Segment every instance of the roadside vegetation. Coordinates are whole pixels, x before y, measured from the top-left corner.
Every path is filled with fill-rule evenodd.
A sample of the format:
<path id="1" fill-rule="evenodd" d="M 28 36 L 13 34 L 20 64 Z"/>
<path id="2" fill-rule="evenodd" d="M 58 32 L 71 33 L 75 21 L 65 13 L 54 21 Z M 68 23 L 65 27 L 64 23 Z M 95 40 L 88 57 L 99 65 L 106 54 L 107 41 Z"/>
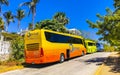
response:
<path id="1" fill-rule="evenodd" d="M 99 18 L 98 19 L 95 23 L 90 21 L 91 20 L 87 20 L 87 24 L 88 23 L 90 27 L 94 29 L 94 28 L 98 29 L 98 32 L 95 34 L 101 35 L 101 38 L 98 39 L 101 40 L 105 41 L 110 44 L 111 47 L 109 48 L 111 49 L 112 46 L 113 47 L 119 48 L 120 44 L 120 33 L 119 35 L 120 31 L 120 1 L 118 0 L 114 0 L 114 5 L 115 9 L 116 10 L 112 11 L 108 8 L 106 8 L 106 14 L 104 15 L 100 15 L 99 13 L 95 15 Z"/>
<path id="2" fill-rule="evenodd" d="M 5 61 L 0 61 L 0 73 L 8 71 L 17 69 L 21 69 L 25 67 L 22 66 L 22 63 L 24 63 L 24 51 L 23 53 L 24 49 L 24 44 L 23 37 L 19 36 L 18 34 L 14 34 L 2 33 L 5 37 L 6 35 L 5 39 L 8 40 L 10 40 L 11 44 L 11 51 L 9 57 L 9 59 Z"/>
<path id="3" fill-rule="evenodd" d="M 90 27 L 94 29 L 96 28 L 98 30 L 96 34 L 99 35 L 101 35 L 101 39 L 100 37 L 99 40 L 105 41 L 109 44 L 104 44 L 104 50 L 107 51 L 111 52 L 114 51 L 118 51 L 119 53 L 117 54 L 110 55 L 110 57 L 108 57 L 104 64 L 103 68 L 102 68 L 100 73 L 97 75 L 101 74 L 99 75 L 119 75 L 120 73 L 120 63 L 119 63 L 120 61 L 120 33 L 119 35 L 120 31 L 120 0 L 114 0 L 114 4 L 113 4 L 115 9 L 116 10 L 112 11 L 108 8 L 106 8 L 106 14 L 104 15 L 100 15 L 99 13 L 95 15 L 99 18 L 98 19 L 95 23 L 89 20 L 85 21 L 89 24 Z"/>
<path id="4" fill-rule="evenodd" d="M 20 31 L 21 20 L 22 21 L 24 17 L 26 17 L 24 9 L 21 9 L 21 7 L 25 6 L 29 7 L 29 10 L 27 14 L 30 15 L 31 12 L 32 14 L 32 23 L 31 21 L 28 25 L 28 29 L 30 30 L 39 29 L 47 29 L 55 31 L 63 32 L 64 33 L 68 33 L 66 26 L 70 21 L 69 19 L 64 12 L 58 12 L 53 15 L 52 19 L 48 19 L 40 21 L 41 22 L 34 23 L 35 18 L 37 10 L 36 7 L 39 2 L 40 4 L 40 0 L 31 0 L 28 2 L 24 2 L 20 4 L 18 10 L 17 8 L 16 14 L 13 14 L 10 10 L 8 11 L 2 12 L 2 8 L 1 6 L 7 5 L 9 7 L 10 2 L 7 0 L 0 0 L 0 14 L 4 16 L 0 16 L 0 31 L 6 31 L 1 33 L 6 36 L 6 39 L 4 40 L 10 40 L 11 44 L 11 48 L 12 50 L 10 54 L 10 58 L 6 61 L 0 61 L 0 70 L 4 65 L 6 69 L 6 65 L 7 67 L 7 68 L 11 66 L 17 66 L 22 64 L 23 62 L 24 64 L 24 41 L 23 36 L 21 36 L 16 33 L 12 34 L 13 33 L 8 33 L 9 26 L 11 22 L 15 23 L 15 19 L 17 19 L 18 24 L 17 31 Z M 107 14 L 102 16 L 103 15 L 97 14 L 96 16 L 100 19 L 94 23 L 89 20 L 87 20 L 87 22 L 91 28 L 95 28 L 99 30 L 98 31 L 96 34 L 103 36 L 98 40 L 102 40 L 107 42 L 109 44 L 104 44 L 104 51 L 120 51 L 119 47 L 120 43 L 120 21 L 119 23 L 120 17 L 120 1 L 118 0 L 114 0 L 114 3 L 115 11 L 112 11 L 108 8 L 106 8 L 106 10 Z M 5 20 L 4 22 L 3 17 Z"/>

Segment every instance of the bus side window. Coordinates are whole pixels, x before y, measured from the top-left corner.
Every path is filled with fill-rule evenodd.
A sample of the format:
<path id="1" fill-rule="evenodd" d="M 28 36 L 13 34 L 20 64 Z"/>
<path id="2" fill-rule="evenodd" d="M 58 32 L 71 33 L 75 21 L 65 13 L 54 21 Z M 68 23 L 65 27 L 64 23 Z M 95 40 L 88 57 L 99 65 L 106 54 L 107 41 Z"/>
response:
<path id="1" fill-rule="evenodd" d="M 52 41 L 50 42 L 58 42 L 59 40 L 59 36 L 54 34 L 52 34 L 52 36 L 50 40 Z"/>
<path id="2" fill-rule="evenodd" d="M 50 41 L 52 35 L 46 32 L 45 31 L 46 40 L 49 41 Z"/>

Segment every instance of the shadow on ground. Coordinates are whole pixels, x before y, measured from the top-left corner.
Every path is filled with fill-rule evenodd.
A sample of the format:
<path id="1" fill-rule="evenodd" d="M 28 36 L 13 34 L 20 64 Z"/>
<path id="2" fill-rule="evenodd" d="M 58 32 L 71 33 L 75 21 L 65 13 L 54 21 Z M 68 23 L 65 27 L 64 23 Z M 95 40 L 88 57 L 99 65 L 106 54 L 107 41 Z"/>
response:
<path id="1" fill-rule="evenodd" d="M 111 67 L 110 68 L 110 72 L 119 73 L 120 73 L 120 54 L 115 54 L 119 56 L 110 56 L 106 58 L 102 57 L 104 58 L 94 58 L 83 61 L 87 63 L 87 64 L 96 63 L 96 65 L 100 65 L 104 63 L 104 65 Z"/>
<path id="2" fill-rule="evenodd" d="M 106 59 L 106 57 L 96 57 L 98 58 L 94 58 L 83 61 L 88 64 L 95 63 L 97 64 L 95 65 L 101 65 Z"/>
<path id="3" fill-rule="evenodd" d="M 59 64 L 63 64 L 59 62 L 59 61 L 57 62 L 50 63 L 42 64 L 29 64 L 23 63 L 22 65 L 27 68 L 43 68 L 55 65 Z M 66 62 L 75 58 L 81 57 L 79 56 L 76 57 L 68 59 L 67 59 L 63 62 Z"/>
<path id="4" fill-rule="evenodd" d="M 27 68 L 43 68 L 48 67 L 59 63 L 57 62 L 55 62 L 53 63 L 41 64 L 29 64 L 23 63 L 23 66 Z"/>
<path id="5" fill-rule="evenodd" d="M 103 63 L 107 66 L 110 66 L 111 67 L 110 72 L 119 73 L 120 73 L 120 55 L 117 57 L 108 57 L 106 61 Z"/>

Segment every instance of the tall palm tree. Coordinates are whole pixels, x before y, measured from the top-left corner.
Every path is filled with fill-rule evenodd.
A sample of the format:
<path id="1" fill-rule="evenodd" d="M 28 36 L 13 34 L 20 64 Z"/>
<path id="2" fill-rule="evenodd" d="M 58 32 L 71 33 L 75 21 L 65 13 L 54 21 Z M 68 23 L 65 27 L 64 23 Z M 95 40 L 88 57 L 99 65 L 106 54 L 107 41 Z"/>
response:
<path id="1" fill-rule="evenodd" d="M 0 16 L 0 30 L 4 30 L 4 22 L 2 18 Z"/>
<path id="2" fill-rule="evenodd" d="M 67 32 L 67 30 L 65 26 L 65 25 L 69 23 L 69 19 L 67 18 L 65 13 L 61 12 L 57 12 L 53 17 L 53 21 L 56 22 L 57 26 L 57 31 L 63 32 Z"/>
<path id="3" fill-rule="evenodd" d="M 61 12 L 57 12 L 53 17 L 53 20 L 55 20 L 59 23 L 63 25 L 65 25 L 69 23 L 69 19 L 66 17 L 65 13 Z"/>
<path id="4" fill-rule="evenodd" d="M 24 10 L 18 9 L 17 11 L 17 15 L 14 17 L 18 19 L 18 32 L 20 28 L 20 22 L 25 16 Z"/>
<path id="5" fill-rule="evenodd" d="M 2 10 L 2 5 L 7 5 L 8 7 L 9 3 L 8 0 L 0 0 L 0 14 Z"/>
<path id="6" fill-rule="evenodd" d="M 29 8 L 29 12 L 28 14 L 29 16 L 30 12 L 32 12 L 32 18 L 33 30 L 35 26 L 34 25 L 34 20 L 36 13 L 36 6 L 40 0 L 32 0 L 28 2 L 21 3 L 20 6 L 28 6 Z"/>
<path id="7" fill-rule="evenodd" d="M 10 22 L 14 22 L 14 17 L 11 11 L 7 11 L 9 12 L 5 12 L 3 15 L 6 20 L 6 31 L 8 31 L 8 27 L 10 23 Z"/>

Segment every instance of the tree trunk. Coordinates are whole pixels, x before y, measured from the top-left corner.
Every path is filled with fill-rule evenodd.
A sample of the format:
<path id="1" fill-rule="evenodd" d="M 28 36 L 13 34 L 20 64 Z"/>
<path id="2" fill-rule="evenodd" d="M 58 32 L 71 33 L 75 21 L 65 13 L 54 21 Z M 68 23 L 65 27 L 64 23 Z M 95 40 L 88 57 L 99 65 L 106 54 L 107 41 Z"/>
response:
<path id="1" fill-rule="evenodd" d="M 8 29 L 8 25 L 7 23 L 5 30 L 7 33 Z"/>
<path id="2" fill-rule="evenodd" d="M 10 23 L 10 22 L 7 21 L 6 28 L 6 32 L 8 32 L 8 27 Z"/>
<path id="3" fill-rule="evenodd" d="M 35 26 L 34 25 L 34 20 L 35 14 L 33 12 L 32 18 L 32 22 L 33 28 L 32 28 L 33 30 Z"/>
<path id="4" fill-rule="evenodd" d="M 18 33 L 20 29 L 20 20 L 18 20 L 18 31 L 17 29 Z"/>
<path id="5" fill-rule="evenodd" d="M 34 20 L 36 13 L 36 8 L 34 7 L 32 11 L 32 20 L 33 30 L 35 28 L 34 21 Z"/>

